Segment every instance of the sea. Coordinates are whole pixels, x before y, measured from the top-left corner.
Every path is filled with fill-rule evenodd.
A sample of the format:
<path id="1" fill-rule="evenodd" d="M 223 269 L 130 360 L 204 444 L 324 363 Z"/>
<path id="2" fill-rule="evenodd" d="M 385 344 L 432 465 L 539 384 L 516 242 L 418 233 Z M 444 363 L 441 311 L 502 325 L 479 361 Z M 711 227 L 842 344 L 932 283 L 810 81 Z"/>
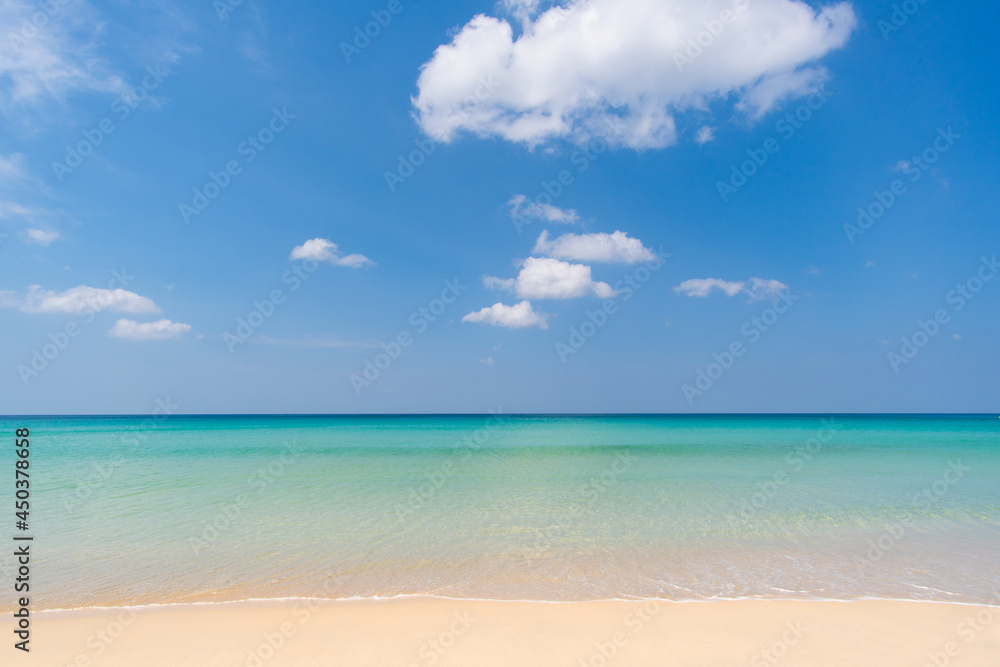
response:
<path id="1" fill-rule="evenodd" d="M 9 534 L 31 535 L 33 604 L 36 610 L 294 597 L 337 599 L 429 595 L 456 598 L 537 600 L 660 599 L 683 601 L 752 598 L 847 600 L 873 598 L 998 604 L 1000 587 L 1000 420 L 996 415 L 510 415 L 500 412 L 478 415 L 365 416 L 172 416 L 2 417 L 9 439 L 0 496 L 8 510 Z M 30 428 L 30 521 L 26 532 L 14 529 L 14 432 Z M 12 554 L 0 559 L 4 582 L 12 581 L 18 567 Z"/>

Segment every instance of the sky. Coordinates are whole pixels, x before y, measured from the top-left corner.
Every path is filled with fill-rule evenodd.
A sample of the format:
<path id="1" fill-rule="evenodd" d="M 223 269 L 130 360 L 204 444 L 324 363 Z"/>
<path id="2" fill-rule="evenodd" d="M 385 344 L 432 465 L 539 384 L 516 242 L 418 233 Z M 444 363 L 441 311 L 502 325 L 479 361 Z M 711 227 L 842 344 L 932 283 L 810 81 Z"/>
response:
<path id="1" fill-rule="evenodd" d="M 251 0 L 117 2 L 0 0 L 0 414 L 323 413 L 997 412 L 1000 408 L 1000 320 L 998 102 L 996 7 L 987 3 L 754 0 L 577 0 L 573 1 L 281 3 Z"/>

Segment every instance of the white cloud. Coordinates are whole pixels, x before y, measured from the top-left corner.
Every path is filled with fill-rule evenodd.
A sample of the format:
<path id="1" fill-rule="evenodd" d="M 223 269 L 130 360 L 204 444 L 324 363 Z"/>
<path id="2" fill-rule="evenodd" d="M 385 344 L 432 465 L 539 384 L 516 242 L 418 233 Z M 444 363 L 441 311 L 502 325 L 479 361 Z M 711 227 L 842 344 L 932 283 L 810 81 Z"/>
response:
<path id="1" fill-rule="evenodd" d="M 105 310 L 136 314 L 157 314 L 161 312 L 152 300 L 123 289 L 101 289 L 81 285 L 62 292 L 56 292 L 42 289 L 39 285 L 32 285 L 23 296 L 11 291 L 0 291 L 0 307 L 13 307 L 27 313 L 62 313 L 77 314 L 87 312 L 99 312 Z"/>
<path id="2" fill-rule="evenodd" d="M 26 230 L 26 238 L 29 243 L 34 243 L 46 247 L 56 240 L 60 240 L 61 236 L 58 232 L 41 230 L 41 229 L 30 228 Z"/>
<path id="3" fill-rule="evenodd" d="M 523 299 L 568 299 L 587 296 L 592 294 L 604 298 L 613 296 L 617 293 L 607 283 L 593 281 L 590 266 L 570 263 L 551 258 L 528 257 L 524 262 L 517 279 L 505 279 L 489 276 L 484 277 L 483 281 L 486 288 L 498 287 L 514 291 Z"/>
<path id="4" fill-rule="evenodd" d="M 800 0 L 752 0 L 749 4 L 723 0 L 568 0 L 537 15 L 537 2 L 515 0 L 506 4 L 524 24 L 518 38 L 507 20 L 479 14 L 473 17 L 448 44 L 441 44 L 421 69 L 413 102 L 418 123 L 427 135 L 448 142 L 462 131 L 535 146 L 559 138 L 580 142 L 603 135 L 613 144 L 639 149 L 664 147 L 675 142 L 675 115 L 693 108 L 707 109 L 712 103 L 735 99 L 739 108 L 757 118 L 783 99 L 814 91 L 827 74 L 814 63 L 846 43 L 858 22 L 852 6 L 845 2 L 816 9 Z M 717 37 L 707 32 L 705 21 L 717 21 L 724 10 L 736 13 L 736 20 L 725 25 Z M 708 34 L 709 43 L 693 56 L 685 54 L 702 32 Z"/>
<path id="5" fill-rule="evenodd" d="M 727 281 L 713 278 L 688 280 L 675 287 L 674 291 L 690 297 L 707 297 L 714 291 L 718 290 L 731 297 L 741 294 L 749 295 L 751 302 L 775 297 L 788 290 L 788 286 L 776 280 L 766 280 L 754 277 L 746 281 Z"/>
<path id="6" fill-rule="evenodd" d="M 699 145 L 703 145 L 712 141 L 715 139 L 714 128 L 707 126 L 703 126 L 698 131 L 696 137 L 696 141 Z"/>
<path id="7" fill-rule="evenodd" d="M 683 282 L 674 288 L 674 291 L 680 293 L 693 297 L 707 297 L 712 291 L 717 289 L 725 293 L 731 297 L 741 292 L 744 288 L 744 282 L 731 282 L 718 279 L 691 279 Z"/>
<path id="8" fill-rule="evenodd" d="M 538 327 L 542 329 L 548 328 L 545 315 L 535 312 L 530 301 L 525 300 L 513 306 L 508 306 L 499 302 L 494 305 L 466 315 L 462 318 L 462 322 L 468 322 L 479 323 L 510 328 L 523 328 Z"/>
<path id="9" fill-rule="evenodd" d="M 291 252 L 289 258 L 293 260 L 308 259 L 328 262 L 335 265 L 358 268 L 375 264 L 362 254 L 351 254 L 344 256 L 338 255 L 338 248 L 336 244 L 324 238 L 316 238 L 307 241 L 301 245 L 294 248 Z"/>
<path id="10" fill-rule="evenodd" d="M 628 237 L 627 233 L 618 230 L 610 234 L 603 233 L 583 234 L 565 234 L 550 242 L 547 229 L 540 234 L 532 253 L 563 259 L 585 261 L 633 264 L 638 262 L 655 260 L 656 256 L 637 239 Z"/>
<path id="11" fill-rule="evenodd" d="M 119 319 L 108 332 L 112 337 L 138 341 L 153 340 L 164 340 L 178 337 L 191 331 L 192 327 L 187 324 L 173 322 L 167 319 L 162 319 L 156 322 L 142 323 L 126 319 Z"/>
<path id="12" fill-rule="evenodd" d="M 579 222 L 579 216 L 575 210 L 559 208 L 550 204 L 541 204 L 529 201 L 525 195 L 517 194 L 507 203 L 510 207 L 512 218 L 522 217 L 559 224 L 575 224 Z"/>
<path id="13" fill-rule="evenodd" d="M 491 357 L 488 357 L 484 358 L 479 360 L 479 362 L 489 366 L 495 365 L 495 359 Z"/>

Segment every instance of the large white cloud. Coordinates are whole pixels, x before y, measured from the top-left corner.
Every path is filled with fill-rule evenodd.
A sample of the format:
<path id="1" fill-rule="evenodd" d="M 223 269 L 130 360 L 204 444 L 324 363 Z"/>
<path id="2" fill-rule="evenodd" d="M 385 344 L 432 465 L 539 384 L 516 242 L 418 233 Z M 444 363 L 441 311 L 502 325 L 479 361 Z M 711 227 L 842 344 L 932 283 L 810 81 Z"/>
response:
<path id="1" fill-rule="evenodd" d="M 525 261 L 516 279 L 509 279 L 487 276 L 483 279 L 485 287 L 498 287 L 514 291 L 519 297 L 527 299 L 568 299 L 592 295 L 607 298 L 617 294 L 607 283 L 593 281 L 590 266 L 569 263 L 552 258 L 529 257 Z"/>
<path id="2" fill-rule="evenodd" d="M 370 259 L 360 254 L 351 254 L 344 256 L 338 255 L 338 245 L 324 238 L 316 238 L 307 241 L 301 245 L 294 248 L 291 252 L 289 258 L 293 260 L 308 259 L 327 262 L 335 265 L 356 268 L 375 265 Z"/>
<path id="3" fill-rule="evenodd" d="M 0 307 L 13 307 L 27 313 L 60 313 L 77 314 L 87 312 L 99 312 L 105 310 L 136 314 L 157 314 L 161 312 L 152 300 L 127 290 L 95 288 L 81 285 L 62 292 L 45 290 L 37 285 L 32 285 L 24 295 L 11 291 L 0 291 Z"/>
<path id="4" fill-rule="evenodd" d="M 611 234 L 604 233 L 578 234 L 567 233 L 553 240 L 549 240 L 549 231 L 541 232 L 532 253 L 570 260 L 632 264 L 644 261 L 656 261 L 656 256 L 637 239 L 629 237 L 626 232 L 616 231 Z"/>
<path id="5" fill-rule="evenodd" d="M 485 307 L 480 310 L 468 314 L 461 318 L 463 322 L 479 323 L 510 328 L 523 328 L 538 327 L 542 329 L 548 328 L 545 315 L 535 312 L 529 300 L 525 300 L 513 306 L 508 306 L 499 302 L 489 307 Z"/>
<path id="6" fill-rule="evenodd" d="M 517 38 L 508 20 L 477 14 L 422 66 L 413 103 L 419 125 L 430 136 L 446 142 L 462 131 L 535 146 L 558 137 L 580 142 L 601 135 L 611 143 L 639 149 L 663 147 L 675 142 L 675 114 L 694 108 L 707 109 L 710 103 L 733 99 L 750 116 L 758 117 L 784 98 L 813 92 L 826 76 L 815 61 L 845 44 L 858 22 L 851 6 L 845 2 L 816 9 L 799 0 L 568 0 L 537 15 L 538 2 L 515 0 L 506 3 L 523 25 Z"/>
<path id="7" fill-rule="evenodd" d="M 113 337 L 131 340 L 164 340 L 178 337 L 191 331 L 192 327 L 187 324 L 173 322 L 167 319 L 162 319 L 156 322 L 142 323 L 126 319 L 121 319 L 107 332 Z"/>
<path id="8" fill-rule="evenodd" d="M 773 279 L 762 279 L 754 277 L 746 281 L 727 281 L 713 278 L 688 280 L 675 287 L 673 291 L 692 297 L 706 297 L 715 291 L 720 291 L 731 297 L 741 294 L 749 295 L 751 302 L 775 297 L 790 289 L 788 285 Z"/>

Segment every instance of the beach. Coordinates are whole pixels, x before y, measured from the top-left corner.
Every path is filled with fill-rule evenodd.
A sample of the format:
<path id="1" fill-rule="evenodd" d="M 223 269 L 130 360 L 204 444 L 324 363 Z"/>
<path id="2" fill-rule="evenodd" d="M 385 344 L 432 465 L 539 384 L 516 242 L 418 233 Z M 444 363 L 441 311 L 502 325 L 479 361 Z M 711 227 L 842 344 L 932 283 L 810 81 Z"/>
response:
<path id="1" fill-rule="evenodd" d="M 605 665 L 764 666 L 777 665 L 879 667 L 894 665 L 994 666 L 1000 651 L 1000 607 L 893 601 L 722 601 L 683 603 L 656 601 L 601 601 L 560 603 L 462 600 L 416 597 L 385 600 L 333 601 L 283 600 L 44 612 L 36 616 L 36 644 L 30 664 L 54 665 L 235 666 L 383 665 L 392 666 L 496 666 L 519 665 L 597 667 Z"/>
<path id="2" fill-rule="evenodd" d="M 987 416 L 528 416 L 497 413 L 483 415 L 344 417 L 77 417 L 32 419 L 35 489 L 31 556 L 31 662 L 58 667 L 101 665 L 555 665 L 603 667 L 607 665 L 988 665 L 999 653 L 1000 599 L 997 419 Z M 0 559 L 6 578 L 15 576 L 14 557 Z"/>

